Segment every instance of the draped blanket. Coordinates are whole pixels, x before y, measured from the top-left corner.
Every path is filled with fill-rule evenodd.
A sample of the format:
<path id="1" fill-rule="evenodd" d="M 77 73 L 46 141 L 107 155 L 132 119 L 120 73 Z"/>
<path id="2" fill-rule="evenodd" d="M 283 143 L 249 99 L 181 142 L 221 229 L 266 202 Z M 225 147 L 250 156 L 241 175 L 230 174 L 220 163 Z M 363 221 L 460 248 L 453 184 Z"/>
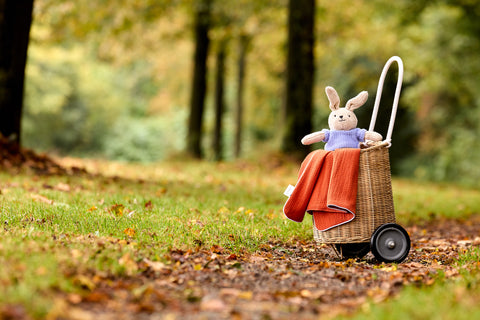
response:
<path id="1" fill-rule="evenodd" d="M 318 230 L 324 231 L 348 222 L 355 218 L 360 149 L 347 148 L 343 148 L 333 151 L 317 150 L 310 153 L 302 163 L 299 173 L 299 177 L 296 185 L 292 193 L 286 202 L 283 209 L 285 216 L 291 220 L 298 222 L 302 222 L 306 212 L 313 214 L 315 226 Z"/>

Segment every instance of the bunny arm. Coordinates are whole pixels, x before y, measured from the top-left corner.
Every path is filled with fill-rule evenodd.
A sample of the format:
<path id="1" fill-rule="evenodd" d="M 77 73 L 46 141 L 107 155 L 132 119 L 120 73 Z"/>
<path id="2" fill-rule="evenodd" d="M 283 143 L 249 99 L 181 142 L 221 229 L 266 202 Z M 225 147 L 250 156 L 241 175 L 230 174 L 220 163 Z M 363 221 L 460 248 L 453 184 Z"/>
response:
<path id="1" fill-rule="evenodd" d="M 376 141 L 381 141 L 383 139 L 382 135 L 376 132 L 372 131 L 368 131 L 366 132 L 365 133 L 365 140 Z"/>
<path id="2" fill-rule="evenodd" d="M 316 132 L 309 134 L 302 138 L 301 143 L 304 145 L 309 145 L 318 142 L 323 141 L 325 137 L 325 133 L 323 131 L 320 131 Z"/>

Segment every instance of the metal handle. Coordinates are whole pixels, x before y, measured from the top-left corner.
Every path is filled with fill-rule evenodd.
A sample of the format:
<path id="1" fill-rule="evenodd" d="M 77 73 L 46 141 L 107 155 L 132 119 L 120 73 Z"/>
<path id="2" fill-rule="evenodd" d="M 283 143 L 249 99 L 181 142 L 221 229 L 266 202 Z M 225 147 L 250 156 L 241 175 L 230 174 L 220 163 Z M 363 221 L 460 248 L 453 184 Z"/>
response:
<path id="1" fill-rule="evenodd" d="M 395 121 L 396 114 L 400 95 L 402 85 L 403 77 L 403 63 L 400 57 L 394 56 L 388 60 L 383 69 L 380 78 L 377 90 L 375 102 L 369 129 L 369 131 L 373 131 L 375 126 L 379 106 L 382 92 L 383 88 L 383 84 L 388 70 L 391 64 L 396 61 L 398 65 L 398 76 L 395 94 L 393 103 L 391 116 L 386 138 L 384 141 L 389 143 L 391 146 L 391 138 Z"/>

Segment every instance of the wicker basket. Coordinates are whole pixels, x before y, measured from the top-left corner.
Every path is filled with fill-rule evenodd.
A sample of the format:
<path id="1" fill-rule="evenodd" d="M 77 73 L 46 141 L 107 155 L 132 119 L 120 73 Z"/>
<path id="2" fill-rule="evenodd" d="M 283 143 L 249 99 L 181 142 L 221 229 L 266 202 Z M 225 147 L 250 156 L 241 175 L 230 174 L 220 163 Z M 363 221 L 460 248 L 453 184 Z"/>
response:
<path id="1" fill-rule="evenodd" d="M 400 57 L 392 56 L 387 62 L 383 69 L 380 77 L 370 124 L 368 131 L 374 130 L 382 93 L 384 81 L 390 65 L 395 61 L 398 65 L 398 77 L 386 139 L 382 142 L 365 148 L 360 151 L 359 170 L 357 193 L 356 216 L 351 222 L 341 225 L 325 231 L 320 231 L 316 229 L 314 223 L 314 237 L 316 241 L 329 244 L 354 243 L 370 242 L 371 236 L 377 228 L 384 224 L 391 223 L 395 223 L 395 217 L 391 181 L 390 166 L 388 149 L 391 145 L 391 140 L 401 89 L 403 77 L 403 63 Z"/>
<path id="2" fill-rule="evenodd" d="M 391 181 L 390 166 L 388 148 L 390 144 L 386 142 L 361 150 L 359 164 L 359 172 L 357 192 L 356 217 L 350 222 L 325 231 L 320 231 L 313 226 L 315 240 L 322 243 L 334 244 L 337 243 L 354 243 L 369 242 L 372 235 L 376 228 L 383 224 L 390 223 L 395 223 L 395 217 Z"/>

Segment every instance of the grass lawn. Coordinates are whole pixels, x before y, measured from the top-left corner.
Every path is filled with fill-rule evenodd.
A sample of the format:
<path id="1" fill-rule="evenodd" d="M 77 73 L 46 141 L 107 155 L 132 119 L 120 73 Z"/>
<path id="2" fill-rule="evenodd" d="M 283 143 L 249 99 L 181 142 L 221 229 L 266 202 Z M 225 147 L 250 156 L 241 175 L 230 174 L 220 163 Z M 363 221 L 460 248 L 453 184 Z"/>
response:
<path id="1" fill-rule="evenodd" d="M 43 318 L 59 306 L 58 293 L 74 294 L 93 285 L 85 274 L 106 277 L 134 276 L 140 271 L 137 262 L 144 260 L 168 263 L 167 253 L 174 249 L 193 250 L 217 246 L 233 253 L 254 252 L 269 241 L 288 242 L 299 239 L 312 241 L 311 223 L 309 219 L 300 224 L 284 219 L 282 208 L 286 199 L 282 192 L 288 184 L 295 184 L 298 167 L 291 164 L 238 162 L 217 164 L 206 162 L 169 162 L 147 165 L 126 164 L 88 160 L 62 159 L 63 164 L 84 166 L 94 175 L 64 176 L 38 176 L 31 174 L 18 174 L 0 173 L 0 214 L 2 226 L 0 231 L 0 282 L 4 292 L 0 296 L 0 307 L 23 305 L 31 317 Z M 480 191 L 447 185 L 436 185 L 395 179 L 393 183 L 397 219 L 400 224 L 408 225 L 446 218 L 465 219 L 480 212 Z M 460 308 L 470 308 L 473 300 L 480 296 L 477 278 L 475 274 L 461 277 L 458 283 L 447 282 L 425 289 L 408 288 L 397 301 L 363 310 L 365 315 L 388 314 L 390 309 L 415 304 L 415 297 L 431 302 L 430 297 L 441 300 L 441 291 L 455 292 L 446 298 L 446 303 L 455 304 Z M 467 253 L 461 263 L 470 265 L 479 259 L 477 253 Z M 471 291 L 470 299 L 458 299 L 458 295 Z"/>
<path id="2" fill-rule="evenodd" d="M 457 263 L 458 267 L 461 271 L 459 276 L 452 280 L 447 281 L 443 279 L 441 274 L 434 285 L 428 286 L 407 286 L 400 295 L 383 303 L 378 304 L 372 302 L 364 305 L 361 311 L 354 315 L 356 316 L 342 317 L 348 319 L 353 318 L 361 320 L 365 319 L 391 319 L 395 320 L 414 319 L 422 320 L 423 319 L 480 319 L 480 249 L 477 247 L 461 254 Z"/>

